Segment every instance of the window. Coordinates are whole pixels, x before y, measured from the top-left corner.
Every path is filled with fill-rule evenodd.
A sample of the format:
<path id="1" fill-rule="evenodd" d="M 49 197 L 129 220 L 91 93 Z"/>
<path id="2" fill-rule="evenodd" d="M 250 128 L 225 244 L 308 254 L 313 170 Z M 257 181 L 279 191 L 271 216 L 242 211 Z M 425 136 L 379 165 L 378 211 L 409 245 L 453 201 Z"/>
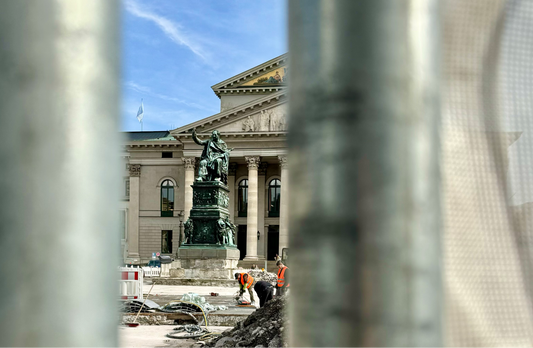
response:
<path id="1" fill-rule="evenodd" d="M 162 152 L 162 158 L 173 158 L 173 153 L 171 152 Z"/>
<path id="2" fill-rule="evenodd" d="M 164 254 L 171 254 L 172 252 L 172 230 L 162 230 L 161 233 L 161 253 Z"/>
<path id="3" fill-rule="evenodd" d="M 281 183 L 279 179 L 274 179 L 269 182 L 268 188 L 268 203 L 269 201 L 268 216 L 271 217 L 279 217 L 280 207 L 280 199 L 281 187 Z"/>
<path id="4" fill-rule="evenodd" d="M 244 180 L 241 180 L 238 186 L 238 216 L 241 217 L 246 217 L 247 215 L 248 199 L 248 180 L 246 179 L 242 179 Z"/>
<path id="5" fill-rule="evenodd" d="M 130 179 L 128 178 L 129 179 L 125 179 L 125 185 L 124 190 L 125 188 L 124 194 L 125 192 L 125 197 L 129 197 L 130 195 Z"/>
<path id="6" fill-rule="evenodd" d="M 172 217 L 174 209 L 174 183 L 170 180 L 164 180 L 161 186 L 161 217 Z"/>

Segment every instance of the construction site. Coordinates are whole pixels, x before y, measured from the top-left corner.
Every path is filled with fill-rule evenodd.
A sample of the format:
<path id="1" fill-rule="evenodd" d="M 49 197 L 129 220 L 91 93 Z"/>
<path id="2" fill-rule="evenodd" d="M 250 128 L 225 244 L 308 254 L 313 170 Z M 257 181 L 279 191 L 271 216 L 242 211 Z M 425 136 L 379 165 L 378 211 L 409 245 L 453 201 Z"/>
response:
<path id="1" fill-rule="evenodd" d="M 533 347 L 533 0 L 199 0 L 92 0 L 2 0 L 0 16 L 0 347 L 99 347 Z"/>
<path id="2" fill-rule="evenodd" d="M 289 295 L 275 297 L 259 309 L 259 301 L 252 304 L 249 294 L 240 295 L 237 282 L 220 284 L 226 286 L 192 285 L 164 285 L 172 282 L 172 278 L 146 277 L 141 275 L 136 283 L 142 282 L 142 296 L 136 296 L 135 291 L 127 297 L 138 297 L 129 299 L 123 298 L 119 301 L 119 310 L 121 314 L 121 323 L 119 329 L 120 345 L 126 347 L 150 347 L 154 346 L 185 347 L 282 347 L 287 346 L 284 334 L 287 323 L 285 319 L 285 305 Z M 239 270 L 235 272 L 251 274 L 255 281 L 265 281 L 275 287 L 277 280 L 276 274 L 254 270 Z M 143 272 L 141 268 L 128 268 L 137 272 Z M 254 292 L 255 300 L 260 297 Z M 121 272 L 129 272 L 124 267 Z"/>

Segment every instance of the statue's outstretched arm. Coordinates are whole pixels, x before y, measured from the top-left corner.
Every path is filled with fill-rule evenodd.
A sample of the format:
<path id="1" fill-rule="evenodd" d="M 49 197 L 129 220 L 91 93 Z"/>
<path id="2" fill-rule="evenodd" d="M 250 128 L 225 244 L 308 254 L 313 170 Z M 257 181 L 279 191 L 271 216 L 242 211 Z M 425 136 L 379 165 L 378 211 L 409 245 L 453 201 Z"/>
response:
<path id="1" fill-rule="evenodd" d="M 194 129 L 193 129 L 192 138 L 195 143 L 199 145 L 203 145 L 202 146 L 206 144 L 207 142 L 208 141 L 203 141 L 198 138 L 196 134 L 196 130 Z"/>

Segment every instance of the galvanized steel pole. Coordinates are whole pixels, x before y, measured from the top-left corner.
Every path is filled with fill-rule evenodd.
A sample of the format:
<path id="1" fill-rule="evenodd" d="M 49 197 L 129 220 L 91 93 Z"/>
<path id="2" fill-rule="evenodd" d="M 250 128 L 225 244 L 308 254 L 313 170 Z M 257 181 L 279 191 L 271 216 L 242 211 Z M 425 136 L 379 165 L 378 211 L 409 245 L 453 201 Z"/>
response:
<path id="1" fill-rule="evenodd" d="M 7 0 L 2 2 L 0 13 L 0 298 L 0 346 L 116 346 L 118 317 L 116 313 L 117 271 L 119 248 L 118 200 L 120 187 L 118 118 L 119 110 L 119 5 L 117 1 L 101 0 Z"/>
<path id="2" fill-rule="evenodd" d="M 290 184 L 291 278 L 292 296 L 290 302 L 291 346 L 438 346 L 442 344 L 441 324 L 442 298 L 440 234 L 439 162 L 439 15 L 438 0 L 290 0 L 289 5 L 290 88 L 290 119 L 289 148 Z"/>

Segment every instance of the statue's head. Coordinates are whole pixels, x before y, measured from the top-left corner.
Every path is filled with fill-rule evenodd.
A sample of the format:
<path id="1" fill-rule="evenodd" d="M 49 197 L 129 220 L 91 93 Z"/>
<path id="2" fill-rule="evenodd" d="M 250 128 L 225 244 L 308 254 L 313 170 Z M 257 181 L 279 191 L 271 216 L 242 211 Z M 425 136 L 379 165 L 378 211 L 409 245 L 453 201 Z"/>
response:
<path id="1" fill-rule="evenodd" d="M 218 130 L 214 130 L 212 133 L 212 138 L 214 141 L 218 141 L 220 138 L 220 134 Z"/>

